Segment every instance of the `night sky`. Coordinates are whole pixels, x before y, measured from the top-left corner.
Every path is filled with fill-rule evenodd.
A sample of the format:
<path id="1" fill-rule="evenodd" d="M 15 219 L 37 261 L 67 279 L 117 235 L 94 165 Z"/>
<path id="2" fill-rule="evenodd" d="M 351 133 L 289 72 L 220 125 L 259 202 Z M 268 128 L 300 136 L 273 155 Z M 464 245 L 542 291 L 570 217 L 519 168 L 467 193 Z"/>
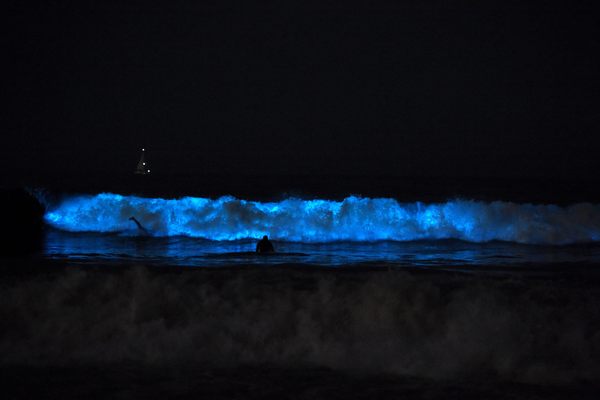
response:
<path id="1" fill-rule="evenodd" d="M 6 104 L 1 115 L 3 135 L 0 165 L 4 177 L 95 173 L 132 174 L 141 147 L 146 147 L 155 172 L 173 174 L 337 174 L 474 177 L 534 177 L 580 179 L 596 178 L 600 169 L 600 21 L 592 2 L 462 1 L 367 2 L 369 6 L 350 2 L 192 2 L 176 1 L 152 2 L 48 1 L 40 3 L 16 1 L 2 11 L 3 89 Z"/>

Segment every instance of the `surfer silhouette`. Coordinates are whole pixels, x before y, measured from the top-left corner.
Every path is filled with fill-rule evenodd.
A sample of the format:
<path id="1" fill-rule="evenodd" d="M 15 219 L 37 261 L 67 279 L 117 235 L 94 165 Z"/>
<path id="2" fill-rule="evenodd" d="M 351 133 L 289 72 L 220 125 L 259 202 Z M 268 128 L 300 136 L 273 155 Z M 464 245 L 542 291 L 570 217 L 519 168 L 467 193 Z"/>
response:
<path id="1" fill-rule="evenodd" d="M 132 216 L 128 219 L 131 220 L 137 225 L 138 229 L 141 233 L 145 235 L 149 235 L 149 233 L 146 228 L 144 228 L 141 224 L 136 218 Z"/>
<path id="2" fill-rule="evenodd" d="M 257 243 L 256 248 L 256 252 L 259 253 L 272 253 L 274 252 L 274 248 L 272 244 L 269 240 L 267 235 L 264 235 L 262 239 Z"/>

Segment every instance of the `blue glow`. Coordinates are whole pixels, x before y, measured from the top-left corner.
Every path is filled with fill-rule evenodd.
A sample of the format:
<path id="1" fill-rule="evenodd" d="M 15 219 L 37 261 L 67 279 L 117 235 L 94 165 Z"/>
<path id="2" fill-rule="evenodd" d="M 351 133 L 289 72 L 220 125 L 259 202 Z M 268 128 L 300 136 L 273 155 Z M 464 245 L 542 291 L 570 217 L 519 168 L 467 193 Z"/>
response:
<path id="1" fill-rule="evenodd" d="M 498 240 L 529 244 L 565 244 L 596 241 L 600 236 L 600 206 L 587 203 L 576 204 L 566 207 L 547 205 L 520 204 L 496 201 L 490 203 L 466 200 L 454 200 L 438 204 L 400 203 L 394 199 L 349 197 L 342 201 L 287 199 L 277 202 L 254 202 L 227 196 L 216 199 L 186 197 L 178 199 L 145 198 L 106 193 L 92 196 L 74 196 L 51 208 L 45 215 L 46 222 L 55 228 L 76 232 L 116 232 L 126 235 L 137 235 L 137 229 L 128 218 L 134 216 L 155 236 L 185 236 L 217 240 L 233 240 L 262 237 L 265 233 L 275 240 L 307 243 L 341 241 L 404 241 L 428 239 L 458 239 L 473 242 L 483 242 Z"/>

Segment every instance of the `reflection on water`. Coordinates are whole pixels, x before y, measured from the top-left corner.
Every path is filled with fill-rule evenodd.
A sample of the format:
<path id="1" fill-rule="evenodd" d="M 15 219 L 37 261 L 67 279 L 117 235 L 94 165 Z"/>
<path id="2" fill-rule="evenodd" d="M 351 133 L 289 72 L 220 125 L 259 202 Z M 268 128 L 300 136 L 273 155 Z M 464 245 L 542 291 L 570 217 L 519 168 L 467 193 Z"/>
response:
<path id="1" fill-rule="evenodd" d="M 44 255 L 51 258 L 64 258 L 75 261 L 128 263 L 142 262 L 151 264 L 214 267 L 235 265 L 258 264 L 274 265 L 285 263 L 336 266 L 363 264 L 401 266 L 423 266 L 496 265 L 507 266 L 521 264 L 584 263 L 595 263 L 600 261 L 600 245 L 559 246 L 537 246 L 500 242 L 478 244 L 453 240 L 406 242 L 344 242 L 317 244 L 274 242 L 277 253 L 270 255 L 259 255 L 254 253 L 255 241 L 248 240 L 228 241 L 211 241 L 186 237 L 131 237 L 93 233 L 73 233 L 51 230 L 46 235 Z"/>

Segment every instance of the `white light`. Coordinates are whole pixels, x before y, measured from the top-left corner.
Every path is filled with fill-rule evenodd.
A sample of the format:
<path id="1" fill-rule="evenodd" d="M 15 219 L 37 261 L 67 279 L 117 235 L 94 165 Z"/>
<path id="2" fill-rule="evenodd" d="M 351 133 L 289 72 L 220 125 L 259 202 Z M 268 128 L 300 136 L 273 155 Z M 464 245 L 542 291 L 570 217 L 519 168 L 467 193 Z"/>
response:
<path id="1" fill-rule="evenodd" d="M 146 165 L 145 161 L 143 164 L 144 165 Z"/>
<path id="2" fill-rule="evenodd" d="M 144 147 L 142 150 L 143 151 L 145 151 Z"/>
<path id="3" fill-rule="evenodd" d="M 150 170 L 147 170 L 148 173 L 150 173 Z"/>

